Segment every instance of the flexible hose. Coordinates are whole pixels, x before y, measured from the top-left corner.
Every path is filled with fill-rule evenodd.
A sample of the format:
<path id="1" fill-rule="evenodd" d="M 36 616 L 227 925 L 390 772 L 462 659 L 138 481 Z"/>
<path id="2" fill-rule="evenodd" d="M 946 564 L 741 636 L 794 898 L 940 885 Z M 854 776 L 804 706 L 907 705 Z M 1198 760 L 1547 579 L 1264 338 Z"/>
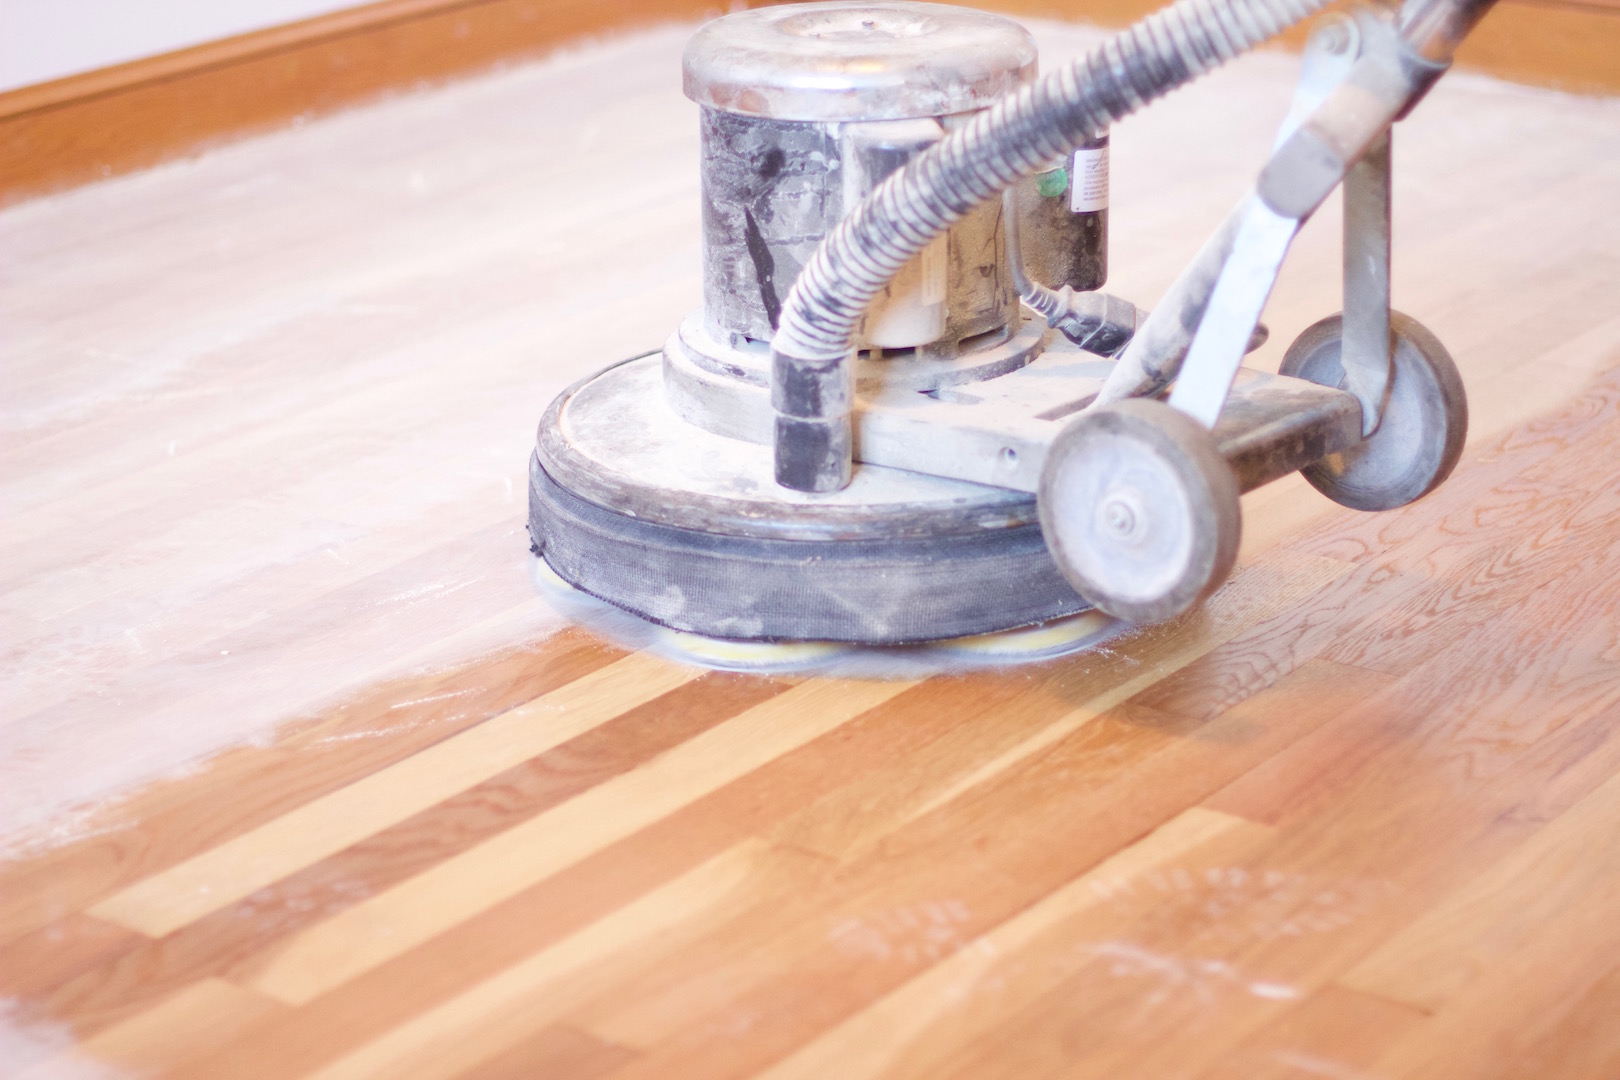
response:
<path id="1" fill-rule="evenodd" d="M 1024 304 L 1047 321 L 1049 326 L 1054 326 L 1064 313 L 1065 305 L 1060 294 L 1032 279 L 1027 275 L 1022 252 L 1021 227 L 1016 185 L 1009 185 L 1002 194 L 1003 204 L 1002 221 L 1008 267 L 1013 284 Z"/>
<path id="2" fill-rule="evenodd" d="M 981 114 L 888 178 L 833 230 L 800 274 L 786 300 L 772 346 L 772 395 L 776 416 L 775 457 L 777 483 L 801 491 L 829 491 L 845 487 L 851 478 L 853 388 L 849 360 L 858 320 L 895 274 L 933 239 L 1021 177 L 1038 172 L 1114 122 L 1320 10 L 1329 0 L 1180 0 L 1126 30 L 1081 59 L 1041 79 Z"/>
<path id="3" fill-rule="evenodd" d="M 1127 345 L 1149 314 L 1128 301 L 1097 291 L 1076 292 L 1067 284 L 1059 290 L 1050 289 L 1029 277 L 1023 260 L 1020 218 L 1017 199 L 1018 187 L 1015 183 L 1003 191 L 1003 226 L 1007 264 L 1013 284 L 1023 303 L 1080 348 L 1104 356 L 1113 356 Z"/>

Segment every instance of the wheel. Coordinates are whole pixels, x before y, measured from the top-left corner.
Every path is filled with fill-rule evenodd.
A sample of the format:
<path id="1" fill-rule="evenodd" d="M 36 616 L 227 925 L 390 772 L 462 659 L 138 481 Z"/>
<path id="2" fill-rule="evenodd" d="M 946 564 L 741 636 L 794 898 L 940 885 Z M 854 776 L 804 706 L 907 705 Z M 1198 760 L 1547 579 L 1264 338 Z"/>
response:
<path id="1" fill-rule="evenodd" d="M 1038 491 L 1038 512 L 1048 550 L 1070 585 L 1097 608 L 1130 622 L 1154 622 L 1174 617 L 1206 597 L 1223 583 L 1235 560 L 1241 529 L 1238 486 L 1210 431 L 1191 418 L 1154 399 L 1131 399 L 1079 416 L 1058 434 L 1044 465 Z"/>
<path id="2" fill-rule="evenodd" d="M 1388 510 L 1411 503 L 1436 488 L 1448 476 L 1460 458 L 1466 437 L 1468 420 L 1465 390 L 1454 362 L 1440 341 L 1414 318 L 1392 310 L 1390 321 L 1394 343 L 1392 376 L 1380 425 L 1371 436 L 1348 450 L 1327 456 L 1300 471 L 1324 495 L 1343 506 L 1368 511 Z M 1341 365 L 1342 315 L 1335 314 L 1309 327 L 1290 347 L 1281 365 L 1280 373 L 1323 385 L 1344 388 L 1344 373 Z"/>

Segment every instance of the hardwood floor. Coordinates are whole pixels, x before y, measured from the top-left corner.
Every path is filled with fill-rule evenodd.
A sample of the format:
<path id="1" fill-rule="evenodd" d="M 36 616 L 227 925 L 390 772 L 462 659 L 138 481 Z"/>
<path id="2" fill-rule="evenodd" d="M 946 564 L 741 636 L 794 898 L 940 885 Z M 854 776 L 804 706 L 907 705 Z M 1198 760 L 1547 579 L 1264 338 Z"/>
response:
<path id="1" fill-rule="evenodd" d="M 4 636 L 0 898 L 0 1058 L 7 1076 L 338 1077 L 1278 1077 L 1616 1077 L 1620 1064 L 1620 472 L 1620 106 L 1457 77 L 1442 83 L 1397 139 L 1397 300 L 1448 342 L 1469 384 L 1473 437 L 1458 473 L 1431 498 L 1387 515 L 1339 511 L 1294 477 L 1248 496 L 1239 571 L 1201 611 L 1046 665 L 865 679 L 704 673 L 562 624 L 527 577 L 522 526 L 525 444 L 547 398 L 582 372 L 658 341 L 697 300 L 695 121 L 672 75 L 685 33 L 665 29 L 492 78 L 397 100 L 183 163 L 0 211 Z M 1114 291 L 1150 302 L 1245 186 L 1285 107 L 1295 60 L 1254 57 L 1115 131 Z M 1337 213 L 1307 229 L 1272 303 L 1263 367 L 1337 300 Z M 1039 27 L 1048 63 L 1092 41 L 1083 30 Z"/>

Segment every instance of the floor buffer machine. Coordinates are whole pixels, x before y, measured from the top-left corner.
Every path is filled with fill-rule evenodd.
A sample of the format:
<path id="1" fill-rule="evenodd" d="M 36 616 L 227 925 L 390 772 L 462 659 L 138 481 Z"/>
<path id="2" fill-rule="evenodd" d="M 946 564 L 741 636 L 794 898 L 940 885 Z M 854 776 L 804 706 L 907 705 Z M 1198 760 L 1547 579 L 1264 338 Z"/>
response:
<path id="1" fill-rule="evenodd" d="M 1322 16 L 1310 35 L 1293 104 L 1256 183 L 1151 312 L 1099 291 L 1106 273 L 1108 129 L 1131 112 L 1321 10 L 1327 0 L 1179 0 L 1072 64 L 1037 78 L 1034 41 L 1012 20 L 951 6 L 905 2 L 793 4 L 731 13 L 700 28 L 684 53 L 684 91 L 700 105 L 704 300 L 657 352 L 614 364 L 566 389 L 544 413 L 531 466 L 530 529 L 535 550 L 557 579 L 649 622 L 713 639 L 907 644 L 1039 625 L 1094 608 L 1132 624 L 1168 620 L 1210 596 L 1232 570 L 1241 531 L 1239 494 L 1298 470 L 1334 502 L 1367 511 L 1400 507 L 1436 488 L 1459 460 L 1468 419 L 1456 365 L 1431 332 L 1389 306 L 1391 129 L 1432 87 L 1492 0 L 1419 0 Z M 1260 316 L 1297 230 L 1341 183 L 1344 191 L 1344 310 L 1313 325 L 1291 345 L 1277 375 L 1242 368 L 1241 359 L 1265 336 Z"/>

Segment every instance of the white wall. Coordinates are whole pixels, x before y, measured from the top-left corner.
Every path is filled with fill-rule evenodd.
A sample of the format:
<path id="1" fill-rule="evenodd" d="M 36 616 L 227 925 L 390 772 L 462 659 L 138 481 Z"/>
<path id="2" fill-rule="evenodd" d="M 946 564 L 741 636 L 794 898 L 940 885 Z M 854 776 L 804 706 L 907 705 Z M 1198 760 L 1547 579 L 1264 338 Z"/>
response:
<path id="1" fill-rule="evenodd" d="M 0 0 L 0 92 L 353 6 L 361 0 Z"/>

